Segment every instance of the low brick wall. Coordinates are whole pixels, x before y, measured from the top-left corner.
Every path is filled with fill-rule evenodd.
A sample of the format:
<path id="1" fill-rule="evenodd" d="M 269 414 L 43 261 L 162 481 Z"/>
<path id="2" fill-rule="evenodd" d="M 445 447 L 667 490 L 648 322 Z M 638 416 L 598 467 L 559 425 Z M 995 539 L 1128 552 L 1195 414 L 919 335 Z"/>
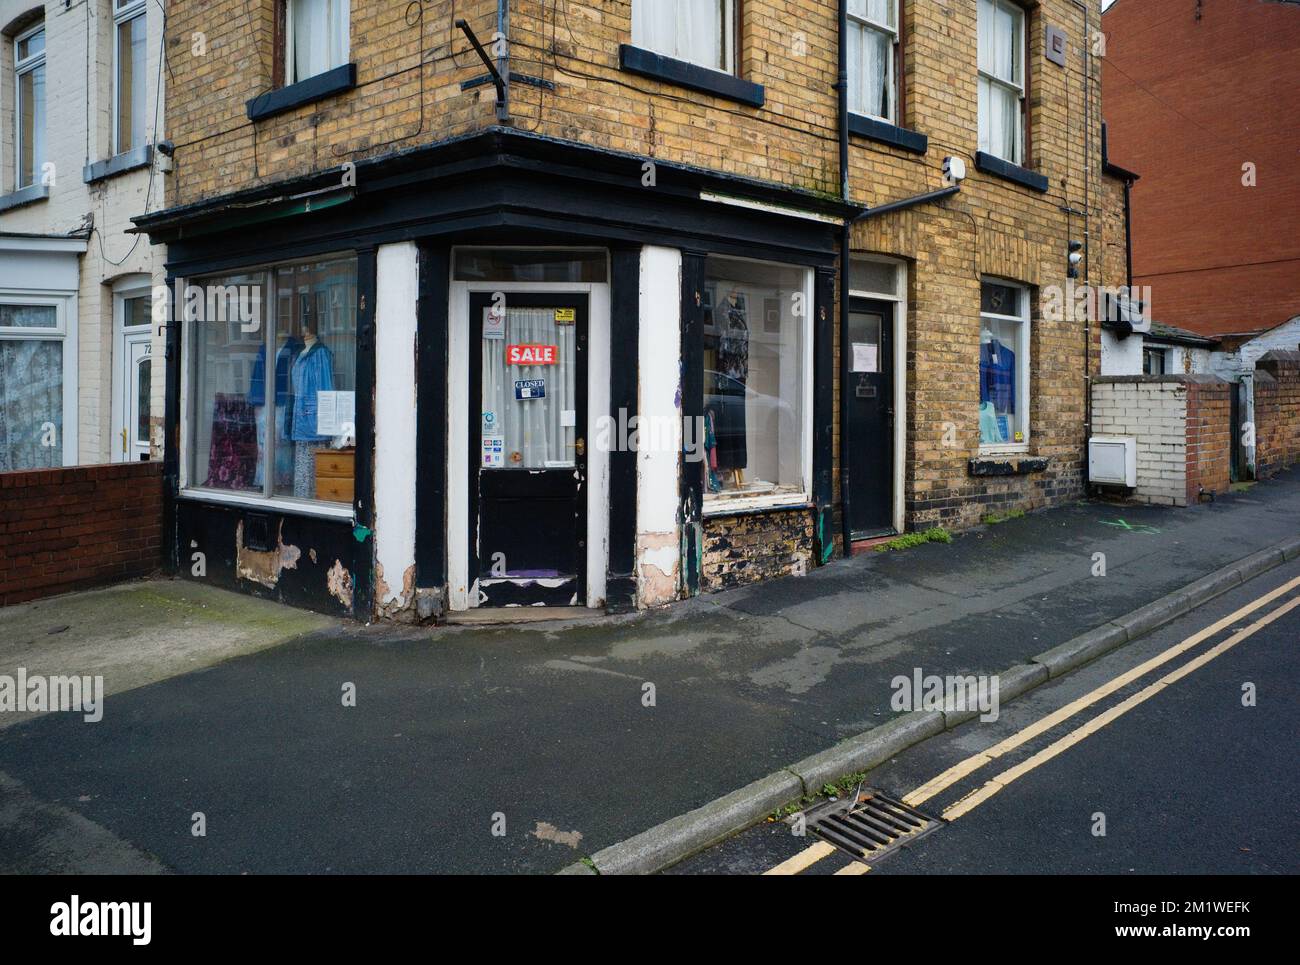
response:
<path id="1" fill-rule="evenodd" d="M 701 571 L 701 590 L 714 591 L 812 570 L 815 558 L 813 512 L 807 508 L 748 514 L 705 517 L 703 524 L 703 557 Z"/>
<path id="2" fill-rule="evenodd" d="M 1275 351 L 1267 353 L 1257 361 L 1254 377 L 1254 411 L 1256 430 L 1256 476 L 1264 478 L 1300 461 L 1300 351 Z"/>
<path id="3" fill-rule="evenodd" d="M 76 590 L 150 574 L 162 564 L 162 467 L 159 461 L 18 472 L 0 474 L 0 606 Z"/>
<path id="4" fill-rule="evenodd" d="M 1114 376 L 1095 379 L 1092 389 L 1092 431 L 1094 435 L 1135 437 L 1137 441 L 1137 485 L 1131 495 L 1140 501 L 1157 504 L 1184 506 L 1198 502 L 1202 492 L 1225 493 L 1229 486 L 1232 384 L 1207 374 L 1173 376 Z"/>

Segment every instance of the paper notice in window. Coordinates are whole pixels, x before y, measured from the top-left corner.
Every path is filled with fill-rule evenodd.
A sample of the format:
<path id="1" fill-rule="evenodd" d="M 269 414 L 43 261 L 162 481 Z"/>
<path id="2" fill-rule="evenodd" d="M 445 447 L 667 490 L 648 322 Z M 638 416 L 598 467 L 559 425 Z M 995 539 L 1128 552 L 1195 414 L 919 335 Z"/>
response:
<path id="1" fill-rule="evenodd" d="M 317 391 L 317 421 L 316 434 L 326 436 L 334 436 L 355 433 L 355 393 L 351 391 Z"/>
<path id="2" fill-rule="evenodd" d="M 875 373 L 879 371 L 878 360 L 878 345 L 874 343 L 858 343 L 853 343 L 852 372 L 857 373 Z"/>

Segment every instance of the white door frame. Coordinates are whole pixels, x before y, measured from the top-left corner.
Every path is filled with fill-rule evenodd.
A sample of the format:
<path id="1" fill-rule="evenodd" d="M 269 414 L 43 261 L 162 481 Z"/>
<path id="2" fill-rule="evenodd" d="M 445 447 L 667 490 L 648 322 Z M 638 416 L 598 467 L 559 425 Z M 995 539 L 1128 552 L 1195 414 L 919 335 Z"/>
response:
<path id="1" fill-rule="evenodd" d="M 112 422 L 109 452 L 111 462 L 137 461 L 138 457 L 136 447 L 132 445 L 134 414 L 132 403 L 135 386 L 131 345 L 145 345 L 145 356 L 152 359 L 152 327 L 150 323 L 131 326 L 125 324 L 124 309 L 126 298 L 143 297 L 150 303 L 151 291 L 149 276 L 132 276 L 114 283 L 112 294 L 113 329 L 112 376 Z"/>
<path id="2" fill-rule="evenodd" d="M 470 292 L 577 292 L 589 295 L 587 419 L 587 521 L 586 606 L 593 609 L 605 607 L 608 560 L 609 454 L 592 443 L 597 437 L 597 419 L 608 414 L 610 395 L 610 308 L 608 283 L 566 282 L 469 282 L 452 280 L 449 286 L 448 325 L 448 447 L 447 532 L 449 609 L 460 612 L 478 606 L 477 580 L 471 580 L 468 571 L 468 443 L 471 408 L 468 393 L 470 356 L 468 307 Z"/>

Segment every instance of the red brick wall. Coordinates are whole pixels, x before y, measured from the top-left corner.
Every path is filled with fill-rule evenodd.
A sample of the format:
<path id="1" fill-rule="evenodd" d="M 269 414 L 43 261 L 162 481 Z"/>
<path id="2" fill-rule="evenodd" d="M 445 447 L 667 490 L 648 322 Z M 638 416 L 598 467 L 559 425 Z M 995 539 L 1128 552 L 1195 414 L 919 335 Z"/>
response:
<path id="1" fill-rule="evenodd" d="M 1254 403 L 1256 434 L 1256 475 L 1260 478 L 1267 477 L 1300 460 L 1300 352 L 1272 352 L 1257 362 L 1254 390 Z"/>
<path id="2" fill-rule="evenodd" d="M 1300 237 L 1290 213 L 1300 210 L 1300 172 L 1293 133 L 1300 113 L 1300 84 L 1296 83 L 1297 52 L 1300 48 L 1300 5 L 1252 0 L 1120 0 L 1101 19 L 1106 41 L 1102 101 L 1111 161 L 1141 175 L 1132 192 L 1134 283 L 1151 286 L 1151 307 L 1156 320 L 1208 334 L 1248 331 L 1275 326 L 1300 312 L 1300 295 L 1294 282 L 1300 272 Z M 1243 164 L 1255 165 L 1256 187 L 1243 186 Z"/>
<path id="3" fill-rule="evenodd" d="M 6 605 L 149 574 L 161 565 L 162 495 L 162 463 L 150 462 L 17 472 L 0 474 L 0 605 Z"/>
<path id="4" fill-rule="evenodd" d="M 1189 381 L 1186 386 L 1186 483 L 1187 505 L 1198 503 L 1201 490 L 1222 494 L 1228 491 L 1230 484 L 1231 393 L 1235 387 L 1229 383 L 1217 380 L 1212 382 Z"/>

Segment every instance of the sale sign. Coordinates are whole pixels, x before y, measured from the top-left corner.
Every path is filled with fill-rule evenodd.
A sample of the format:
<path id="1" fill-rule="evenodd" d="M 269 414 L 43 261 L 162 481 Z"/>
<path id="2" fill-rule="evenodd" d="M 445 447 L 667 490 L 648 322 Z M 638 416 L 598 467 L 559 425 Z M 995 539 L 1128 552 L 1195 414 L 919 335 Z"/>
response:
<path id="1" fill-rule="evenodd" d="M 557 346 L 540 344 L 515 344 L 506 346 L 506 363 L 512 365 L 551 365 L 557 363 Z"/>

